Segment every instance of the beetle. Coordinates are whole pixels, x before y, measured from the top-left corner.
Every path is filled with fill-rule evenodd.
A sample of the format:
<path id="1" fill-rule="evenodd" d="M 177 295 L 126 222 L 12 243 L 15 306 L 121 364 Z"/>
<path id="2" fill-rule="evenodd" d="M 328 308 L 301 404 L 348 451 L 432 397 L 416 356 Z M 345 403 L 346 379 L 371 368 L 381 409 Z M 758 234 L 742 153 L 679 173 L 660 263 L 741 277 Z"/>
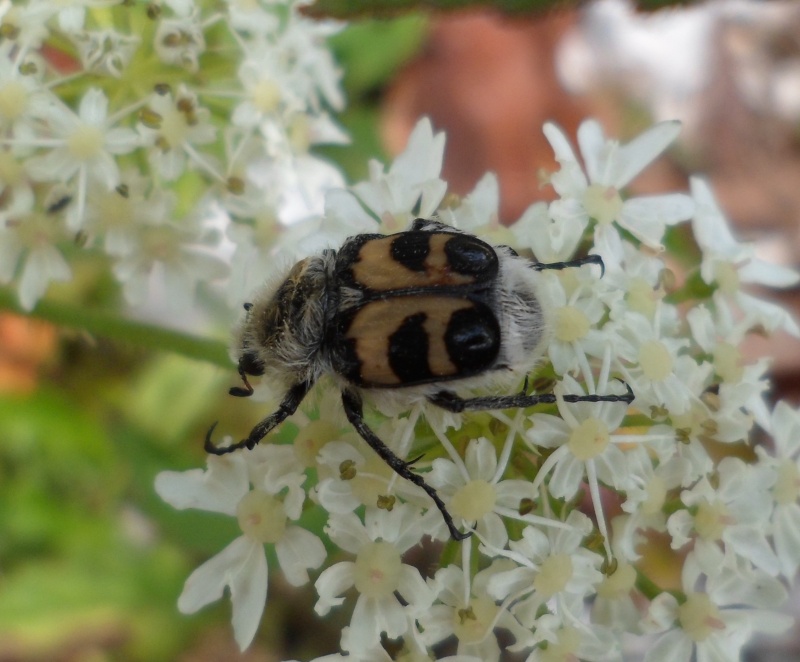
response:
<path id="1" fill-rule="evenodd" d="M 418 218 L 407 231 L 391 235 L 361 234 L 347 238 L 338 250 L 327 249 L 299 261 L 276 283 L 264 287 L 245 309 L 245 317 L 235 333 L 235 351 L 242 385 L 229 389 L 232 396 L 249 397 L 254 391 L 248 377 L 267 375 L 285 385 L 286 393 L 277 409 L 257 424 L 245 440 L 225 446 L 216 446 L 211 439 L 215 423 L 205 436 L 205 451 L 219 455 L 254 446 L 295 411 L 321 375 L 332 375 L 341 389 L 344 412 L 356 431 L 397 474 L 424 489 L 439 509 L 453 539 L 462 540 L 471 534 L 460 531 L 436 491 L 370 429 L 363 417 L 363 393 L 389 393 L 412 400 L 419 397 L 450 412 L 494 410 L 557 402 L 554 394 L 529 394 L 526 387 L 518 394 L 460 397 L 453 387 L 480 388 L 516 383 L 534 367 L 547 341 L 547 316 L 537 292 L 538 271 L 594 264 L 604 269 L 601 257 L 594 255 L 571 261 L 543 264 L 521 257 L 511 247 L 490 245 L 477 237 L 434 220 Z M 565 395 L 565 402 L 633 402 L 634 395 L 629 386 L 623 395 Z"/>

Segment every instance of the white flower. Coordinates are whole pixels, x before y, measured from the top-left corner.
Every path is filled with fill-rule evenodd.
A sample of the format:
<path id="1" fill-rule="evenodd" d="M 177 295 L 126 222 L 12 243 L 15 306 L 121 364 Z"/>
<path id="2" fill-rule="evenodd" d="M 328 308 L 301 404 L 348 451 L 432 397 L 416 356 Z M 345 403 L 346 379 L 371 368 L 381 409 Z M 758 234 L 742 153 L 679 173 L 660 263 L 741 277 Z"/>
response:
<path id="1" fill-rule="evenodd" d="M 22 124 L 32 131 L 31 125 L 37 113 L 41 113 L 44 106 L 50 98 L 43 84 L 41 75 L 24 74 L 27 55 L 24 49 L 15 49 L 11 40 L 0 45 L 0 127 L 5 131 L 11 130 L 18 139 Z"/>
<path id="2" fill-rule="evenodd" d="M 524 662 L 564 662 L 576 660 L 585 660 L 589 662 L 618 662 L 621 658 L 621 644 L 618 637 L 610 630 L 600 625 L 550 615 L 546 615 L 537 620 L 536 640 L 537 645 L 527 657 Z M 540 644 L 546 643 L 546 647 Z"/>
<path id="3" fill-rule="evenodd" d="M 304 529 L 287 523 L 300 517 L 303 497 L 298 500 L 291 487 L 285 497 L 282 491 L 296 481 L 288 473 L 282 481 L 276 473 L 255 482 L 251 490 L 247 456 L 242 453 L 222 457 L 208 456 L 206 471 L 162 472 L 156 478 L 155 487 L 160 497 L 177 509 L 195 508 L 226 514 L 237 518 L 243 534 L 193 572 L 187 580 L 178 602 L 179 609 L 184 613 L 193 613 L 222 596 L 225 587 L 229 587 L 233 611 L 232 620 L 236 641 L 242 651 L 249 646 L 259 625 L 267 597 L 267 563 L 263 547 L 265 543 L 274 545 L 279 564 L 290 584 L 298 586 L 308 582 L 308 569 L 319 567 L 325 558 L 325 550 L 319 538 Z M 261 449 L 261 454 L 269 454 L 269 449 Z"/>
<path id="4" fill-rule="evenodd" d="M 556 221 L 565 216 L 594 219 L 597 223 L 595 230 L 595 250 L 605 258 L 606 247 L 621 241 L 613 222 L 627 230 L 643 243 L 651 248 L 660 249 L 665 227 L 690 218 L 694 207 L 690 198 L 683 194 L 671 194 L 630 199 L 623 201 L 620 192 L 635 176 L 655 159 L 678 135 L 681 126 L 676 121 L 662 122 L 652 127 L 624 146 L 613 140 L 607 140 L 599 124 L 593 120 L 586 120 L 578 128 L 578 140 L 587 175 L 584 174 L 566 136 L 555 124 L 546 123 L 543 132 L 553 148 L 562 170 L 552 176 L 551 182 L 563 201 L 551 209 L 551 214 Z"/>
<path id="5" fill-rule="evenodd" d="M 557 272 L 544 272 L 540 274 L 539 293 L 545 304 L 551 330 L 547 342 L 547 353 L 557 375 L 563 375 L 587 364 L 587 356 L 602 356 L 611 339 L 609 332 L 613 332 L 615 328 L 603 329 L 597 328 L 606 313 L 606 308 L 596 292 L 598 285 L 596 271 L 587 267 Z"/>
<path id="6" fill-rule="evenodd" d="M 617 339 L 617 367 L 636 395 L 640 408 L 650 406 L 667 408 L 671 413 L 680 414 L 688 410 L 693 398 L 698 397 L 690 388 L 691 382 L 685 378 L 697 369 L 697 362 L 689 356 L 679 355 L 679 351 L 689 345 L 689 341 L 679 336 L 667 335 L 661 331 L 658 311 L 652 321 L 635 312 L 629 312 L 624 318 L 615 322 L 619 325 Z"/>
<path id="7" fill-rule="evenodd" d="M 774 505 L 770 529 L 774 543 L 775 551 L 780 563 L 782 573 L 788 581 L 795 580 L 800 566 L 800 413 L 785 402 L 779 401 L 772 414 L 772 426 L 775 450 L 774 457 L 768 454 L 763 446 L 756 447 L 761 463 L 774 468 L 778 477 L 771 488 Z"/>
<path id="8" fill-rule="evenodd" d="M 155 53 L 164 64 L 181 66 L 193 73 L 197 71 L 199 58 L 204 52 L 206 47 L 201 16 L 198 11 L 194 11 L 184 16 L 177 16 L 173 18 L 160 18 L 153 40 Z"/>
<path id="9" fill-rule="evenodd" d="M 358 595 L 350 623 L 350 639 L 356 651 L 373 646 L 379 642 L 382 632 L 391 639 L 401 636 L 409 629 L 408 614 L 421 615 L 433 602 L 433 594 L 417 569 L 402 562 L 402 554 L 410 547 L 417 544 L 425 533 L 429 518 L 420 517 L 417 509 L 407 504 L 397 504 L 391 511 L 367 508 L 364 525 L 354 513 L 331 515 L 326 530 L 332 540 L 342 549 L 356 555 L 355 561 L 340 562 L 324 570 L 315 583 L 319 598 L 314 610 L 323 617 L 330 609 L 343 603 L 345 598 L 339 596 L 354 585 Z M 402 596 L 405 606 L 398 600 L 395 594 Z M 438 511 L 431 511 L 439 518 Z"/>
<path id="10" fill-rule="evenodd" d="M 178 178 L 184 171 L 187 157 L 200 168 L 216 176 L 216 171 L 194 147 L 214 142 L 216 132 L 210 121 L 210 113 L 207 108 L 200 107 L 194 94 L 181 86 L 175 95 L 169 92 L 153 94 L 146 109 L 141 112 L 139 130 L 146 143 L 151 146 L 150 159 L 153 166 L 160 175 L 170 181 Z"/>
<path id="11" fill-rule="evenodd" d="M 791 626 L 793 618 L 772 609 L 786 600 L 786 592 L 780 583 L 762 572 L 723 562 L 719 557 L 714 568 L 706 571 L 705 586 L 703 591 L 703 572 L 691 553 L 684 563 L 682 581 L 686 598 L 680 605 L 672 594 L 662 593 L 653 600 L 643 626 L 645 630 L 664 632 L 647 651 L 644 662 L 689 662 L 693 660 L 739 660 L 742 648 L 754 633 L 780 634 Z"/>
<path id="12" fill-rule="evenodd" d="M 0 283 L 9 283 L 15 277 L 19 263 L 23 264 L 17 288 L 20 304 L 24 310 L 31 310 L 44 293 L 51 281 L 68 281 L 72 275 L 71 269 L 56 245 L 60 241 L 64 240 L 67 234 L 60 222 L 49 215 L 36 209 L 33 194 L 29 188 L 18 188 L 8 208 L 0 210 Z"/>
<path id="13" fill-rule="evenodd" d="M 81 99 L 77 115 L 54 97 L 49 105 L 40 111 L 40 119 L 46 123 L 50 136 L 40 140 L 37 144 L 45 144 L 53 148 L 48 153 L 32 157 L 27 164 L 27 169 L 33 178 L 40 181 L 54 181 L 69 182 L 75 179 L 76 200 L 68 212 L 68 222 L 71 229 L 79 229 L 85 223 L 85 206 L 89 188 L 98 184 L 110 190 L 119 184 L 119 169 L 114 156 L 131 152 L 141 144 L 136 132 L 127 128 L 113 128 L 114 117 L 108 118 L 108 100 L 101 90 L 94 88 L 87 91 Z"/>
<path id="14" fill-rule="evenodd" d="M 120 245 L 120 255 L 113 267 L 114 273 L 123 285 L 125 297 L 132 306 L 142 304 L 150 294 L 152 281 L 163 283 L 167 299 L 174 306 L 187 308 L 193 303 L 196 284 L 221 278 L 227 274 L 227 267 L 209 250 L 216 240 L 215 234 L 192 217 L 179 222 L 169 217 L 169 204 L 157 205 L 150 207 L 151 213 L 136 226 L 134 236 L 125 238 Z"/>
<path id="15" fill-rule="evenodd" d="M 710 558 L 721 545 L 729 553 L 736 554 L 752 563 L 756 567 L 774 576 L 780 571 L 779 562 L 767 539 L 767 528 L 772 510 L 772 500 L 769 490 L 776 480 L 775 470 L 767 466 L 747 465 L 739 458 L 725 457 L 717 467 L 718 487 L 714 488 L 705 476 L 695 486 L 681 494 L 681 499 L 688 509 L 675 512 L 668 520 L 667 527 L 672 537 L 672 548 L 678 549 L 693 539 L 695 553 L 701 561 Z"/>
<path id="16" fill-rule="evenodd" d="M 539 469 L 534 482 L 536 488 L 552 473 L 548 485 L 549 492 L 557 498 L 571 499 L 585 479 L 596 484 L 598 480 L 622 490 L 630 484 L 625 455 L 617 446 L 641 439 L 624 434 L 613 434 L 619 427 L 626 413 L 627 404 L 606 402 L 594 403 L 588 402 L 566 403 L 563 399 L 563 394 L 582 395 L 585 389 L 572 377 L 566 376 L 556 388 L 559 416 L 539 413 L 531 415 L 532 427 L 526 435 L 528 444 L 534 449 L 541 447 L 555 450 L 549 454 Z M 603 393 L 624 392 L 624 387 L 617 382 L 604 381 L 598 384 L 597 391 Z"/>
<path id="17" fill-rule="evenodd" d="M 439 177 L 443 159 L 445 137 L 443 133 L 434 134 L 430 120 L 424 117 L 417 124 L 410 136 L 405 150 L 397 156 L 387 173 L 381 163 L 374 160 L 370 161 L 370 180 L 353 186 L 353 190 L 360 200 L 380 221 L 382 230 L 388 233 L 405 229 L 416 216 L 428 218 L 436 211 L 446 191 L 446 183 Z"/>
<path id="18" fill-rule="evenodd" d="M 696 240 L 703 251 L 700 273 L 705 283 L 718 285 L 713 297 L 714 303 L 728 315 L 731 301 L 746 314 L 751 325 L 761 324 L 770 332 L 782 329 L 795 336 L 800 338 L 800 328 L 789 313 L 779 306 L 742 291 L 741 284 L 748 283 L 770 287 L 788 287 L 800 281 L 800 274 L 794 269 L 768 263 L 755 256 L 755 245 L 741 243 L 735 240 L 708 184 L 694 176 L 691 180 L 691 188 L 696 207 L 692 225 Z"/>
<path id="19" fill-rule="evenodd" d="M 538 261 L 548 263 L 566 261 L 572 258 L 579 245 L 588 222 L 586 215 L 568 216 L 556 218 L 550 214 L 555 203 L 551 203 L 550 212 L 546 203 L 538 202 L 528 207 L 520 218 L 509 228 L 515 237 L 515 246 L 530 248 Z"/>
<path id="20" fill-rule="evenodd" d="M 602 558 L 582 545 L 583 538 L 591 531 L 591 523 L 586 516 L 574 510 L 567 519 L 568 528 L 550 529 L 545 533 L 532 526 L 524 528 L 521 540 L 511 542 L 509 546 L 511 551 L 501 554 L 517 562 L 518 567 L 498 572 L 488 579 L 487 594 L 500 601 L 512 596 L 515 601 L 510 611 L 525 628 L 533 628 L 541 607 L 547 603 L 555 612 L 577 617 L 583 600 L 591 594 L 602 578 L 599 568 Z"/>
<path id="21" fill-rule="evenodd" d="M 524 520 L 526 516 L 520 515 L 520 504 L 523 499 L 533 500 L 537 495 L 529 481 L 519 480 L 501 480 L 505 471 L 510 452 L 504 453 L 503 462 L 498 464 L 497 452 L 490 441 L 483 437 L 469 441 L 464 462 L 457 464 L 450 460 L 440 459 L 433 460 L 432 470 L 425 478 L 440 493 L 458 526 L 459 520 L 469 527 L 474 527 L 480 539 L 495 548 L 504 548 L 508 540 L 508 533 L 502 517 Z M 513 443 L 519 429 L 514 425 L 507 433 L 506 444 Z M 540 524 L 542 519 L 527 515 Z"/>
<path id="22" fill-rule="evenodd" d="M 477 235 L 494 245 L 513 244 L 514 236 L 510 229 L 500 223 L 499 218 L 499 184 L 495 173 L 487 173 L 479 181 L 473 190 L 456 207 L 445 207 L 439 211 L 439 220 L 465 232 Z"/>
<path id="23" fill-rule="evenodd" d="M 487 593 L 487 584 L 494 575 L 514 568 L 514 563 L 507 559 L 497 559 L 488 567 L 478 572 L 470 579 L 468 570 L 451 565 L 437 571 L 433 584 L 437 591 L 439 603 L 430 608 L 422 620 L 423 630 L 420 637 L 427 645 L 432 646 L 453 635 L 458 639 L 458 655 L 469 655 L 486 662 L 500 659 L 501 650 L 494 630 L 501 629 L 527 637 L 527 633 L 503 606 L 498 605 Z"/>

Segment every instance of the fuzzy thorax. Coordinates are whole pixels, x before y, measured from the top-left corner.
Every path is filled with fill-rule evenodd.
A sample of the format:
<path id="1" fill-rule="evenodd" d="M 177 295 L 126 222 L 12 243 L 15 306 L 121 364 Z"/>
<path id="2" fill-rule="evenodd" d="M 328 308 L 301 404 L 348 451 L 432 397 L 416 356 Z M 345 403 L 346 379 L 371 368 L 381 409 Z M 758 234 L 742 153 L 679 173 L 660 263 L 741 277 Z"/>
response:
<path id="1" fill-rule="evenodd" d="M 273 287 L 266 287 L 253 302 L 243 321 L 235 332 L 235 350 L 241 363 L 242 357 L 248 357 L 247 365 L 257 365 L 258 371 L 251 374 L 268 374 L 273 378 L 289 384 L 315 381 L 320 371 L 319 351 L 325 335 L 326 317 L 331 293 L 328 287 L 328 258 L 324 255 L 305 258 L 294 265 L 284 279 L 277 281 Z"/>

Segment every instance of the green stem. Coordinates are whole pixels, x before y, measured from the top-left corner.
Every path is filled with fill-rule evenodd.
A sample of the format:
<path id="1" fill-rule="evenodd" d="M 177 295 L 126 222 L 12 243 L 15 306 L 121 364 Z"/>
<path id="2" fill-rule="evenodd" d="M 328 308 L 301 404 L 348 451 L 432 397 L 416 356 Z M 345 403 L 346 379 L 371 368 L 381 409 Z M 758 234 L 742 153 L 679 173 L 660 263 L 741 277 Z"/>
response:
<path id="1" fill-rule="evenodd" d="M 91 334 L 153 350 L 176 353 L 196 360 L 205 361 L 226 368 L 231 368 L 232 364 L 225 344 L 219 341 L 199 337 L 145 323 L 124 319 L 116 313 L 89 309 L 85 307 L 52 301 L 41 300 L 33 311 L 24 311 L 11 291 L 0 287 L 0 309 L 43 320 L 57 325 L 86 331 Z"/>

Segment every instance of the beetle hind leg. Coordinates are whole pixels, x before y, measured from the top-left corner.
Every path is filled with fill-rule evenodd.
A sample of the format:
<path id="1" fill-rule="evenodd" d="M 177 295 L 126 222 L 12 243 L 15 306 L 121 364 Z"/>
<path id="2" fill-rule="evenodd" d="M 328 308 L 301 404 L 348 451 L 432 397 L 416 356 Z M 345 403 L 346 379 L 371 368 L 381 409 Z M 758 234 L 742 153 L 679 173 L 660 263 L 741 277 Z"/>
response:
<path id="1" fill-rule="evenodd" d="M 425 491 L 431 498 L 441 513 L 452 538 L 458 541 L 469 537 L 471 532 L 464 533 L 457 529 L 453 520 L 444 503 L 437 493 L 435 489 L 428 485 L 420 475 L 415 473 L 408 467 L 419 458 L 408 462 L 400 459 L 369 427 L 363 419 L 363 404 L 360 395 L 352 389 L 347 389 L 342 391 L 342 399 L 345 412 L 348 419 L 358 433 L 383 460 L 401 477 L 413 483 Z"/>
<path id="2" fill-rule="evenodd" d="M 557 399 L 554 393 L 536 394 L 528 394 L 524 390 L 518 394 L 503 396 L 490 396 L 470 398 L 462 398 L 452 391 L 442 390 L 428 397 L 429 402 L 445 410 L 456 413 L 460 413 L 464 411 L 481 411 L 516 408 L 525 408 L 540 404 L 555 404 Z M 598 395 L 594 394 L 584 395 L 564 395 L 563 400 L 570 403 L 581 402 L 623 402 L 629 405 L 635 397 L 629 385 L 625 382 L 626 394 Z"/>

